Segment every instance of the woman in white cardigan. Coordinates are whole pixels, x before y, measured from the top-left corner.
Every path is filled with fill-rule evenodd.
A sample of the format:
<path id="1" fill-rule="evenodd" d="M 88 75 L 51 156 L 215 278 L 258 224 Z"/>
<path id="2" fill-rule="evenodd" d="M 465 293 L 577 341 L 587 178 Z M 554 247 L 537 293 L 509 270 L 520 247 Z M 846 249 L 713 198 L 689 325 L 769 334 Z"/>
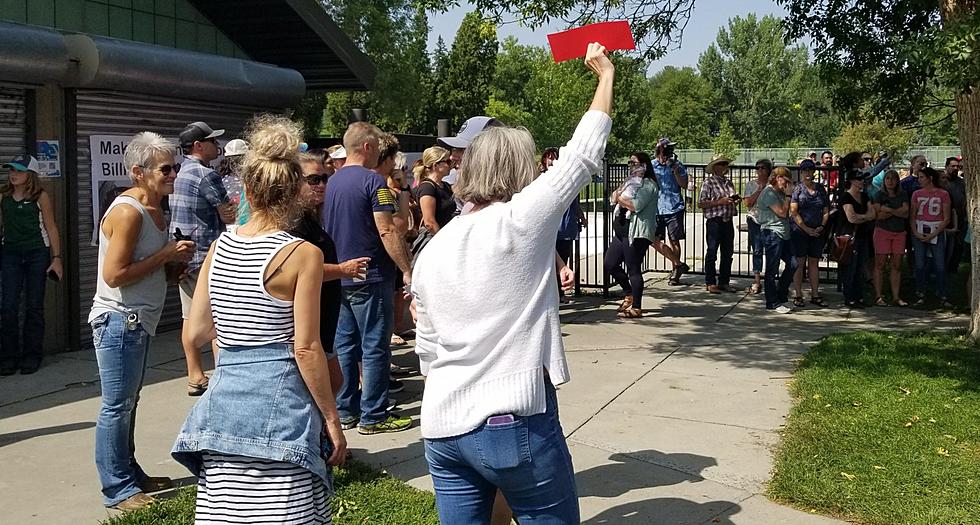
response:
<path id="1" fill-rule="evenodd" d="M 610 130 L 614 68 L 601 45 L 590 43 L 584 63 L 598 76 L 598 86 L 590 108 L 553 166 L 538 177 L 533 137 L 524 129 L 491 127 L 479 134 L 466 152 L 454 190 L 458 198 L 472 205 L 472 211 L 452 221 L 432 240 L 418 260 L 414 273 L 413 304 L 417 317 L 416 348 L 426 380 L 421 423 L 429 469 L 433 479 L 441 524 L 488 524 L 495 493 L 500 489 L 518 520 L 542 524 L 579 523 L 579 511 L 571 460 L 558 419 L 555 386 L 569 381 L 559 323 L 554 239 L 563 213 L 600 165 Z"/>

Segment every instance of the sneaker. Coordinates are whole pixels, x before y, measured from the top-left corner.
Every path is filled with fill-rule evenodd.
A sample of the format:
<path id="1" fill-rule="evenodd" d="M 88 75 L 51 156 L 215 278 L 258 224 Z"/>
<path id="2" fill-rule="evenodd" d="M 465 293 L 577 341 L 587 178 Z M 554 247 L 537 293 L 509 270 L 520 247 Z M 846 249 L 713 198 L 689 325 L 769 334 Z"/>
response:
<path id="1" fill-rule="evenodd" d="M 402 392 L 405 388 L 404 383 L 398 380 L 393 378 L 389 378 L 389 394 L 394 393 Z"/>
<path id="2" fill-rule="evenodd" d="M 397 365 L 392 363 L 390 366 L 390 376 L 400 377 L 409 376 L 413 373 L 411 369 Z"/>
<path id="3" fill-rule="evenodd" d="M 375 424 L 358 426 L 358 433 L 364 435 L 370 435 L 384 433 L 400 432 L 408 429 L 412 427 L 412 419 L 409 417 L 396 417 L 391 415 L 383 422 Z"/>
<path id="4" fill-rule="evenodd" d="M 690 266 L 683 262 L 676 267 L 676 280 L 679 281 L 682 276 L 690 271 Z"/>
<path id="5" fill-rule="evenodd" d="M 793 310 L 785 305 L 786 304 L 780 304 L 780 305 L 773 309 L 768 310 L 771 312 L 782 314 L 788 314 L 792 312 L 793 312 Z"/>
<path id="6" fill-rule="evenodd" d="M 344 418 L 340 418 L 340 422 L 342 430 L 348 430 L 353 428 L 357 426 L 359 422 L 359 417 L 350 417 Z"/>
<path id="7" fill-rule="evenodd" d="M 170 489 L 174 487 L 174 484 L 172 479 L 168 477 L 148 477 L 138 484 L 140 488 L 144 493 L 149 493 L 162 491 Z"/>
<path id="8" fill-rule="evenodd" d="M 140 492 L 111 507 L 125 512 L 138 510 L 154 503 L 156 499 L 144 493 Z"/>

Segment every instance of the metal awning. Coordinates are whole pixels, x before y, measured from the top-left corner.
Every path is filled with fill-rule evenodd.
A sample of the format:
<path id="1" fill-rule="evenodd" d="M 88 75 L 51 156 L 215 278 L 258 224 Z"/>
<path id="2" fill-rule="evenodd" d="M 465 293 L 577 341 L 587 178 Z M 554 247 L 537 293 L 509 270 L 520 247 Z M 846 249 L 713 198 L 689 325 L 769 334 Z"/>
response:
<path id="1" fill-rule="evenodd" d="M 64 41 L 73 59 L 77 60 L 78 66 L 67 84 L 73 87 L 126 91 L 204 101 L 280 108 L 293 106 L 305 95 L 304 78 L 295 70 L 244 60 L 136 42 L 82 34 L 64 35 Z"/>
<path id="2" fill-rule="evenodd" d="M 4 22 L 0 22 L 0 78 L 14 82 L 28 84 L 42 84 L 48 82 L 60 82 L 68 72 L 69 66 L 68 53 L 61 34 L 57 31 L 45 28 Z"/>
<path id="3" fill-rule="evenodd" d="M 305 79 L 309 90 L 367 90 L 372 88 L 376 71 L 372 62 L 343 32 L 324 10 L 318 0 L 190 0 L 191 4 L 253 59 L 299 71 Z"/>

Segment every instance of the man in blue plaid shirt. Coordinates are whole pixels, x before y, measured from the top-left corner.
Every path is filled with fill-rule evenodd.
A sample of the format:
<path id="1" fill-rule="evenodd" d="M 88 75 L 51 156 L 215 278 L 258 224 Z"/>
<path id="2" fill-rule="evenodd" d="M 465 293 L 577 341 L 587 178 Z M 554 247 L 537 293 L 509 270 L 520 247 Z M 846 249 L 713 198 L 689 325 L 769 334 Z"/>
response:
<path id="1" fill-rule="evenodd" d="M 737 212 L 737 203 L 740 199 L 731 181 L 726 177 L 731 160 L 722 155 L 715 155 L 704 170 L 710 174 L 705 180 L 700 190 L 699 205 L 703 210 L 706 225 L 707 248 L 704 262 L 706 287 L 709 293 L 717 294 L 723 291 L 738 291 L 729 284 L 734 251 L 734 234 L 733 218 Z M 716 275 L 715 265 L 720 247 L 721 259 Z"/>
<path id="2" fill-rule="evenodd" d="M 235 222 L 235 207 L 231 205 L 220 176 L 209 164 L 219 156 L 218 138 L 225 130 L 214 130 L 204 122 L 190 123 L 179 135 L 180 145 L 185 156 L 174 185 L 174 191 L 169 200 L 171 212 L 170 234 L 196 242 L 196 253 L 188 265 L 186 276 L 179 283 L 179 288 L 183 318 L 188 319 L 192 299 L 202 265 L 212 244 L 227 225 Z M 200 360 L 200 348 L 184 348 L 189 374 L 189 394 L 200 395 L 206 389 L 207 383 Z"/>

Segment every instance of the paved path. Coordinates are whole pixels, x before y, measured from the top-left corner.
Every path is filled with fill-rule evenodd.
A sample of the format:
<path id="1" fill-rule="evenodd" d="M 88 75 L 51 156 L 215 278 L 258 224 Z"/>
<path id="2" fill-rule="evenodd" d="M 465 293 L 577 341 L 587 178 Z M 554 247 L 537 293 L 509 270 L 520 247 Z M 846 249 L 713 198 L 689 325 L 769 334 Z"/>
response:
<path id="1" fill-rule="evenodd" d="M 843 330 L 965 327 L 967 318 L 890 308 L 853 311 L 839 309 L 807 310 L 790 315 L 765 314 L 760 296 L 706 295 L 702 286 L 672 288 L 651 281 L 645 304 L 649 317 L 631 323 L 615 319 L 614 303 L 588 297 L 563 308 L 563 329 L 573 380 L 559 389 L 561 418 L 574 460 L 584 524 L 730 524 L 831 524 L 840 522 L 775 505 L 762 495 L 772 467 L 771 452 L 792 402 L 785 387 L 800 356 L 821 336 Z M 0 489 L 4 523 L 57 525 L 94 523 L 108 515 L 101 506 L 93 456 L 94 424 L 99 402 L 96 364 L 92 353 L 75 353 L 54 358 L 37 375 L 0 378 Z M 161 335 L 155 342 L 140 405 L 137 445 L 141 462 L 150 475 L 166 475 L 192 482 L 191 476 L 168 456 L 176 432 L 194 400 L 186 396 L 182 357 L 175 333 Z M 349 431 L 350 446 L 358 458 L 379 467 L 417 487 L 431 490 L 417 428 L 399 434 L 364 437 Z M 422 381 L 412 377 L 405 392 L 396 395 L 404 413 L 418 417 Z M 416 363 L 409 349 L 401 349 L 395 361 L 408 367 Z M 827 294 L 838 305 L 840 297 Z"/>

